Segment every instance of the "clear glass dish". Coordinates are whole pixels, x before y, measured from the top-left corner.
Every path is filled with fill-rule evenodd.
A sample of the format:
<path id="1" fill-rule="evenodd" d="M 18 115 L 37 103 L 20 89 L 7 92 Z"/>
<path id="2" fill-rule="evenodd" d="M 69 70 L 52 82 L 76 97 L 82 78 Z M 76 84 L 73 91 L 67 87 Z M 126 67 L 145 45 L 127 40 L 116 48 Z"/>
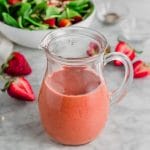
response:
<path id="1" fill-rule="evenodd" d="M 96 7 L 97 13 L 97 17 L 99 21 L 106 25 L 113 25 L 118 23 L 125 19 L 129 14 L 129 8 L 123 3 L 117 0 L 113 1 L 113 0 L 104 1 L 100 0 L 98 2 L 97 0 Z"/>

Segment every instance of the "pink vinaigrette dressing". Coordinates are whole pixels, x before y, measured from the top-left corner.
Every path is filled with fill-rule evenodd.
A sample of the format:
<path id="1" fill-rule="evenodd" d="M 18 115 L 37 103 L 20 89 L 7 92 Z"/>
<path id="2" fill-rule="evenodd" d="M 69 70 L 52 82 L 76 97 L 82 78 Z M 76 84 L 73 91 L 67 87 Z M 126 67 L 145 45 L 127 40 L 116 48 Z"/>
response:
<path id="1" fill-rule="evenodd" d="M 85 69 L 75 68 L 77 69 L 66 69 L 68 68 L 55 72 L 51 75 L 47 75 L 43 82 L 39 97 L 39 107 L 41 118 L 43 124 L 45 129 L 52 139 L 56 140 L 60 143 L 70 145 L 75 145 L 84 144 L 89 142 L 96 138 L 96 137 L 101 131 L 104 127 L 105 123 L 106 123 L 109 111 L 109 100 L 108 91 L 104 83 L 100 81 L 100 77 L 93 72 Z"/>

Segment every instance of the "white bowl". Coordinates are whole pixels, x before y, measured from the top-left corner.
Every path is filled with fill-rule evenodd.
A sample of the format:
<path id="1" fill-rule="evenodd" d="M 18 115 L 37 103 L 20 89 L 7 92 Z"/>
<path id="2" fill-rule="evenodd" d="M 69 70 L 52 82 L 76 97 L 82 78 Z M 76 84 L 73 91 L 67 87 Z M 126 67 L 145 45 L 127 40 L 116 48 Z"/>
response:
<path id="1" fill-rule="evenodd" d="M 58 29 L 41 30 L 29 30 L 17 28 L 4 24 L 6 23 L 0 22 L 0 32 L 10 40 L 13 41 L 13 42 L 26 47 L 35 48 L 39 48 L 39 45 L 41 41 L 45 35 L 53 30 L 57 30 Z M 95 15 L 95 6 L 94 9 L 90 16 L 84 20 L 78 23 L 73 25 L 73 26 L 88 27 L 90 26 L 94 19 Z"/>

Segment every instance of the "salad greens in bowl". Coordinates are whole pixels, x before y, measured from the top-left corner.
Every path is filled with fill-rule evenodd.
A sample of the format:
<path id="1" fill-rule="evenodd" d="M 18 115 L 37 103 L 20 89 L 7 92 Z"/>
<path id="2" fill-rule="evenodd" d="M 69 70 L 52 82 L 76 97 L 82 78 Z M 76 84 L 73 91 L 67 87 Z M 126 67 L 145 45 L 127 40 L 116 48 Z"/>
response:
<path id="1" fill-rule="evenodd" d="M 93 4 L 92 1 L 88 0 L 0 0 L 0 31 L 9 39 L 18 44 L 29 47 L 33 48 L 37 48 L 40 42 L 44 35 L 53 30 L 59 28 L 72 26 L 73 25 L 85 27 L 89 26 L 93 20 L 95 13 L 95 9 Z"/>

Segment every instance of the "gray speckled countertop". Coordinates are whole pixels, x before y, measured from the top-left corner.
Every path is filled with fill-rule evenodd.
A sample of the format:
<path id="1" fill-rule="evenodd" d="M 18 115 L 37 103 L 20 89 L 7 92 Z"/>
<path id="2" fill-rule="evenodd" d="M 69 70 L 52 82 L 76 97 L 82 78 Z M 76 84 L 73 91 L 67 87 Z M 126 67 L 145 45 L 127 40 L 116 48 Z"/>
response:
<path id="1" fill-rule="evenodd" d="M 6 94 L 0 94 L 0 116 L 4 116 L 5 120 L 0 120 L 0 150 L 73 150 L 71 149 L 80 150 L 150 150 L 150 76 L 149 78 L 134 80 L 132 87 L 126 97 L 120 103 L 115 105 L 111 110 L 110 116 L 106 126 L 104 130 L 100 136 L 94 141 L 89 144 L 78 147 L 69 147 L 57 144 L 49 140 L 48 136 L 44 132 L 40 122 L 38 113 L 37 100 L 33 103 L 27 103 L 14 100 Z M 22 52 L 28 59 L 33 69 L 33 74 L 27 77 L 31 82 L 36 93 L 38 96 L 39 87 L 45 70 L 46 60 L 43 51 L 26 48 L 15 45 L 14 49 Z M 150 0 L 127 0 L 128 4 L 131 9 L 131 13 L 141 18 L 144 17 L 150 20 Z M 111 66 L 108 66 L 105 72 L 110 89 L 115 86 L 119 85 L 122 75 L 119 69 L 115 68 Z M 101 26 L 99 22 L 95 20 L 92 25 L 92 27 L 103 33 L 108 39 L 109 43 L 114 43 L 118 32 L 112 29 L 110 29 Z M 144 49 L 144 53 L 142 55 L 143 59 L 148 60 L 150 56 L 150 42 L 145 42 L 147 43 L 141 44 L 140 49 Z"/>

